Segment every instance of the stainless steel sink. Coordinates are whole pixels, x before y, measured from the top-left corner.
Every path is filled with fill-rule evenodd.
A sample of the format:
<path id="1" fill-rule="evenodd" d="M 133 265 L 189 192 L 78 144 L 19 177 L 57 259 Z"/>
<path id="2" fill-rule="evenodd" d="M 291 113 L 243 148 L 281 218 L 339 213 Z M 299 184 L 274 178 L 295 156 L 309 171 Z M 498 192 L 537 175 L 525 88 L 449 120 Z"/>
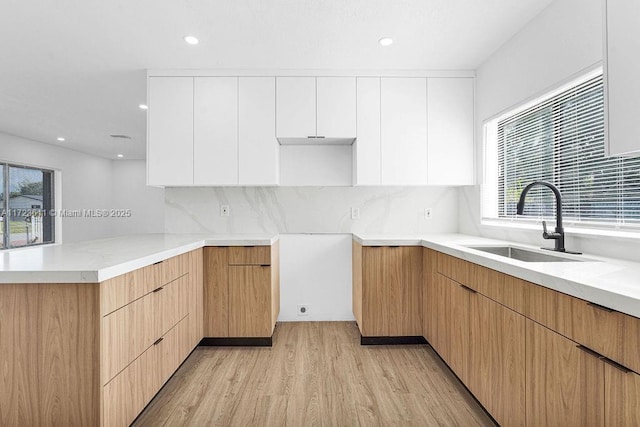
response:
<path id="1" fill-rule="evenodd" d="M 467 248 L 489 253 L 525 262 L 583 262 L 584 260 L 572 258 L 564 256 L 552 254 L 542 253 L 530 250 L 509 246 L 466 246 Z"/>

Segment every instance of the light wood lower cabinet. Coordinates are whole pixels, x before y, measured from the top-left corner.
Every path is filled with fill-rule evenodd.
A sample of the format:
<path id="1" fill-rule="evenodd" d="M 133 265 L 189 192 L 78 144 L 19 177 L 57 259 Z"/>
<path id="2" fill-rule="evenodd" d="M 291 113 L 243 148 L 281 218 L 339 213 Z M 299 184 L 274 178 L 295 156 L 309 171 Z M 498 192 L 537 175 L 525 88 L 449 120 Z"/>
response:
<path id="1" fill-rule="evenodd" d="M 532 426 L 551 425 L 580 426 L 604 426 L 604 408 L 603 404 L 604 384 L 604 365 L 598 358 L 579 348 L 576 343 L 528 319 L 527 324 L 527 358 L 526 365 L 527 387 L 527 424 Z"/>
<path id="2" fill-rule="evenodd" d="M 616 367 L 609 364 L 605 364 L 605 387 L 604 394 L 605 404 L 604 409 L 605 421 L 605 425 L 610 426 L 624 426 L 622 425 L 636 426 L 640 425 L 640 377 L 637 373 Z"/>
<path id="3" fill-rule="evenodd" d="M 470 296 L 469 328 L 468 369 L 468 387 L 501 426 L 525 426 L 525 420 L 525 322 L 525 317 L 478 293 Z"/>
<path id="4" fill-rule="evenodd" d="M 640 363 L 638 348 L 640 341 L 640 319 L 617 312 L 429 249 L 423 252 L 424 284 L 423 296 L 424 334 L 432 346 L 501 426 L 530 426 L 555 425 L 578 426 L 607 426 L 640 425 L 640 376 L 634 368 Z"/>
<path id="5" fill-rule="evenodd" d="M 270 309 L 271 301 L 271 274 L 269 266 L 229 266 L 229 336 L 234 337 L 266 337 L 271 336 L 273 329 L 272 317 Z"/>
<path id="6" fill-rule="evenodd" d="M 279 244 L 277 242 L 270 246 L 242 247 L 206 247 L 204 253 L 204 336 L 212 338 L 244 338 L 271 337 L 273 332 L 280 307 L 279 280 Z"/>
<path id="7" fill-rule="evenodd" d="M 0 364 L 4 373 L 0 378 L 0 425 L 55 425 L 128 426 L 202 338 L 202 309 L 196 298 L 201 294 L 202 251 L 198 250 L 98 283 L 62 284 L 9 284 L 0 286 Z"/>
<path id="8" fill-rule="evenodd" d="M 421 304 L 422 298 L 422 248 L 406 246 L 400 247 L 364 247 L 353 241 L 353 311 L 362 335 L 368 337 L 409 336 L 422 336 Z"/>

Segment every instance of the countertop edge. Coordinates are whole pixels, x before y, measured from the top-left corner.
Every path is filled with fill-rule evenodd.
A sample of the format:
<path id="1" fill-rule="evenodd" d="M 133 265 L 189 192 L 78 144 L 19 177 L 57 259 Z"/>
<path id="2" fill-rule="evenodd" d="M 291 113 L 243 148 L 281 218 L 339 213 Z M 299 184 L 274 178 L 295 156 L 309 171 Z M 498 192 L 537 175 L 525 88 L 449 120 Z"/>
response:
<path id="1" fill-rule="evenodd" d="M 151 252 L 140 256 L 136 256 L 129 260 L 112 265 L 97 269 L 59 270 L 26 270 L 0 271 L 0 286 L 14 284 L 96 284 L 164 260 L 204 247 L 227 246 L 270 246 L 279 241 L 279 234 L 264 238 L 250 236 L 245 238 L 240 234 L 236 237 L 229 237 L 217 238 L 213 236 L 209 237 L 194 237 L 191 241 L 186 237 L 187 242 L 178 244 L 173 247 Z M 30 249 L 22 249 L 27 251 Z"/>

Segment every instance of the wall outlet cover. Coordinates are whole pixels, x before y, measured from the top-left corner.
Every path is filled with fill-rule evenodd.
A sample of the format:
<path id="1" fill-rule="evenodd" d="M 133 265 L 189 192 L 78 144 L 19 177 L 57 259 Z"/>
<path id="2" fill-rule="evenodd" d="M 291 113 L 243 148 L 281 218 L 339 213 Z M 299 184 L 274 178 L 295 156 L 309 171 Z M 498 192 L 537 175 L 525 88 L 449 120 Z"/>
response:
<path id="1" fill-rule="evenodd" d="M 221 205 L 220 208 L 220 216 L 223 217 L 229 217 L 230 215 L 230 210 L 229 205 Z"/>

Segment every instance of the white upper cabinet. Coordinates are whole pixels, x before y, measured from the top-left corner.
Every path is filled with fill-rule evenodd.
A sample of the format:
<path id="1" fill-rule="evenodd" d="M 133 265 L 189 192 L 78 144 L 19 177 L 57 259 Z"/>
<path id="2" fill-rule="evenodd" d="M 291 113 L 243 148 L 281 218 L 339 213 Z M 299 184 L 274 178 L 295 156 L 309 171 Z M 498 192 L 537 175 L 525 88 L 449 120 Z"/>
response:
<path id="1" fill-rule="evenodd" d="M 428 78 L 427 91 L 428 167 L 428 184 L 433 185 L 470 185 L 474 183 L 474 80 L 470 78 Z"/>
<path id="2" fill-rule="evenodd" d="M 194 130 L 194 185 L 231 185 L 238 184 L 238 77 L 196 77 L 195 81 L 193 126 Z"/>
<path id="3" fill-rule="evenodd" d="M 356 137 L 356 77 L 277 77 L 276 94 L 276 135 L 281 144 L 351 144 Z"/>
<path id="4" fill-rule="evenodd" d="M 418 77 L 355 77 L 153 76 L 148 77 L 148 99 L 147 180 L 149 185 L 161 186 L 364 185 L 468 185 L 474 183 L 474 79 L 467 72 L 466 76 Z"/>
<path id="5" fill-rule="evenodd" d="M 356 134 L 356 77 L 316 77 L 317 91 L 317 125 L 316 136 L 328 138 L 355 138 Z"/>
<path id="6" fill-rule="evenodd" d="M 607 142 L 608 156 L 624 155 L 640 156 L 640 84 L 638 79 L 640 75 L 640 0 L 605 0 L 606 9 L 605 64 L 606 106 Z"/>
<path id="7" fill-rule="evenodd" d="M 381 108 L 380 89 L 381 79 L 376 77 L 358 77 L 357 82 L 357 138 L 353 145 L 352 155 L 353 159 L 353 185 L 381 185 L 381 149 L 380 118 Z"/>
<path id="8" fill-rule="evenodd" d="M 239 181 L 239 185 L 279 185 L 279 145 L 275 137 L 276 97 L 276 86 L 275 77 L 239 77 L 239 84 Z"/>
<path id="9" fill-rule="evenodd" d="M 427 184 L 428 173 L 427 168 L 427 78 L 381 78 L 381 154 L 382 158 L 381 175 L 381 181 L 383 185 L 423 185 Z"/>
<path id="10" fill-rule="evenodd" d="M 316 82 L 315 77 L 277 77 L 276 86 L 276 136 L 279 138 L 305 138 L 309 136 L 316 137 Z"/>
<path id="11" fill-rule="evenodd" d="M 193 185 L 193 112 L 194 90 L 193 77 L 150 77 L 148 83 L 148 112 L 147 181 L 148 185 L 159 186 L 172 186 Z"/>

